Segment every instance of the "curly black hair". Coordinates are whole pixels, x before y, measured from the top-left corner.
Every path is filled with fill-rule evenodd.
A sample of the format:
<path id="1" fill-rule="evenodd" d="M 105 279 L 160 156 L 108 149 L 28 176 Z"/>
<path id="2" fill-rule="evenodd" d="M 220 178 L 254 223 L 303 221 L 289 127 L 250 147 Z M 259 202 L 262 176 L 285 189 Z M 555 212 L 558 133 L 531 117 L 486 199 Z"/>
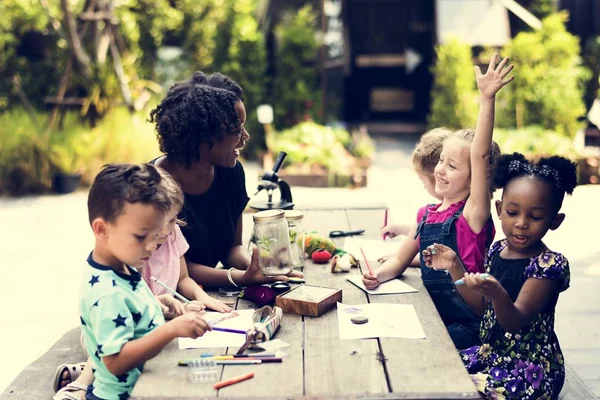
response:
<path id="1" fill-rule="evenodd" d="M 195 72 L 189 80 L 178 82 L 172 85 L 165 97 L 157 107 L 151 111 L 149 121 L 154 123 L 161 150 L 171 162 L 184 165 L 188 169 L 192 163 L 200 159 L 200 144 L 207 144 L 210 148 L 228 134 L 238 134 L 240 122 L 234 107 L 237 101 L 243 101 L 243 92 L 240 86 L 230 78 L 222 74 L 218 73 L 207 76 L 201 72 Z"/>
<path id="2" fill-rule="evenodd" d="M 575 163 L 563 157 L 557 156 L 542 158 L 536 163 L 527 160 L 523 154 L 517 152 L 500 156 L 497 161 L 493 179 L 494 186 L 498 188 L 506 188 L 510 182 L 520 177 L 529 176 L 534 178 L 549 185 L 552 191 L 549 200 L 553 201 L 556 212 L 560 211 L 565 194 L 571 195 L 577 185 L 577 167 Z"/>
<path id="3" fill-rule="evenodd" d="M 126 203 L 132 203 L 153 204 L 163 212 L 168 212 L 174 204 L 174 196 L 172 192 L 175 188 L 180 188 L 171 176 L 161 171 L 155 166 L 151 164 L 106 164 L 95 178 L 88 195 L 88 214 L 90 225 L 95 218 L 101 218 L 108 222 L 114 222 L 122 213 Z M 180 197 L 184 197 L 181 192 Z"/>

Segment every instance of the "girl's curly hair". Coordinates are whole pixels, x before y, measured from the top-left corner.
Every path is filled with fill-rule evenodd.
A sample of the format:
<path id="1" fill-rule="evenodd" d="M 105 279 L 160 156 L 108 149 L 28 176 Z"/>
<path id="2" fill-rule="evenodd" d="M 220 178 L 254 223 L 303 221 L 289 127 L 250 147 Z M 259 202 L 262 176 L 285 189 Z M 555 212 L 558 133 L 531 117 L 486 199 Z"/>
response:
<path id="1" fill-rule="evenodd" d="M 228 134 L 238 134 L 240 123 L 234 107 L 237 101 L 243 101 L 243 92 L 240 86 L 230 78 L 222 74 L 218 73 L 207 76 L 201 72 L 195 72 L 189 80 L 178 82 L 171 86 L 165 97 L 157 107 L 151 111 L 149 121 L 154 123 L 161 150 L 172 163 L 182 164 L 188 169 L 193 162 L 200 160 L 200 148 L 202 144 L 207 144 L 210 148 Z"/>
<path id="2" fill-rule="evenodd" d="M 493 180 L 496 187 L 501 188 L 505 188 L 514 180 L 521 177 L 531 177 L 548 184 L 552 191 L 549 200 L 553 201 L 557 213 L 560 210 L 565 194 L 572 194 L 577 184 L 577 167 L 575 163 L 563 157 L 557 156 L 542 158 L 536 163 L 527 160 L 523 154 L 514 152 L 516 153 L 499 156 L 496 166 Z"/>

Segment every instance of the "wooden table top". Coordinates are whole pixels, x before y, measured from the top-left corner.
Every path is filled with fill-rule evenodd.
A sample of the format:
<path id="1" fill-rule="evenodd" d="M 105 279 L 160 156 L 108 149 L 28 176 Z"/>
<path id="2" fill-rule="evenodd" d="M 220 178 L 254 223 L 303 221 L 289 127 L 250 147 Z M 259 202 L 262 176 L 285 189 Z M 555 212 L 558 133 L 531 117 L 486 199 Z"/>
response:
<path id="1" fill-rule="evenodd" d="M 344 273 L 332 274 L 328 265 L 318 265 L 307 261 L 303 270 L 307 284 L 338 288 L 342 289 L 343 304 L 362 304 L 370 302 L 414 305 L 427 339 L 380 338 L 356 340 L 340 340 L 336 309 L 328 311 L 320 317 L 313 317 L 285 314 L 280 328 L 274 337 L 291 344 L 283 350 L 289 355 L 279 364 L 221 366 L 219 379 L 223 380 L 248 372 L 255 372 L 255 378 L 215 391 L 210 383 L 192 383 L 188 378 L 188 369 L 176 366 L 179 359 L 195 357 L 204 352 L 233 354 L 238 348 L 179 350 L 176 339 L 154 358 L 147 362 L 132 394 L 132 399 L 183 399 L 204 397 L 235 398 L 353 398 L 452 399 L 478 399 L 478 395 L 428 294 L 421 281 L 418 269 L 409 268 L 402 280 L 420 291 L 412 294 L 370 296 L 347 281 Z M 383 206 L 364 209 L 337 208 L 305 210 L 304 225 L 307 231 L 316 230 L 324 235 L 333 230 L 365 229 L 364 238 L 377 238 L 383 217 Z M 236 309 L 256 308 L 253 303 L 240 299 L 236 302 Z M 343 246 L 343 239 L 336 239 L 336 244 Z M 349 274 L 359 274 L 358 269 L 353 269 Z M 251 224 L 245 222 L 246 228 L 251 230 Z"/>

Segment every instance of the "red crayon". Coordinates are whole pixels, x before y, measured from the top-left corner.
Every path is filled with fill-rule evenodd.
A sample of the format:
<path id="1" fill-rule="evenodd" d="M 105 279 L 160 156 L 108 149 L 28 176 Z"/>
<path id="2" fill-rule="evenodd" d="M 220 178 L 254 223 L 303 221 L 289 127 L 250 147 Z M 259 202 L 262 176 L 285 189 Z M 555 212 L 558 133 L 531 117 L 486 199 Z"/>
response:
<path id="1" fill-rule="evenodd" d="M 255 374 L 252 372 L 250 372 L 245 374 L 241 375 L 222 381 L 215 383 L 213 386 L 214 389 L 218 389 L 246 380 L 253 378 Z"/>

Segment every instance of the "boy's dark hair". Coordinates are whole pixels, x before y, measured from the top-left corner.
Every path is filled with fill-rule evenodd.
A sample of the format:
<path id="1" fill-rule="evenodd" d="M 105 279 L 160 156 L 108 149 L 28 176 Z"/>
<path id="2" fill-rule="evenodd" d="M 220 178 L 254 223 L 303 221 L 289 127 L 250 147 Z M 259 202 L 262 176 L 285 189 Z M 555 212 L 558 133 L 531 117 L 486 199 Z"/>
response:
<path id="1" fill-rule="evenodd" d="M 560 210 L 565 194 L 572 194 L 577 184 L 577 167 L 575 163 L 563 157 L 557 156 L 542 158 L 536 163 L 527 160 L 523 154 L 514 152 L 516 153 L 503 155 L 499 157 L 496 165 L 494 176 L 494 185 L 499 188 L 506 188 L 510 182 L 521 177 L 531 177 L 548 184 L 552 191 L 550 199 L 554 203 L 554 207 L 556 214 Z"/>
<path id="2" fill-rule="evenodd" d="M 234 107 L 236 102 L 243 99 L 243 92 L 240 86 L 227 76 L 217 73 L 207 76 L 201 72 L 195 72 L 189 80 L 175 83 L 161 102 L 150 114 L 150 122 L 154 123 L 158 138 L 161 151 L 166 155 L 169 161 L 189 168 L 192 162 L 200 160 L 200 144 L 207 144 L 210 148 L 227 134 L 233 134 L 239 132 L 240 122 Z"/>
<path id="3" fill-rule="evenodd" d="M 163 175 L 158 171 L 157 167 L 151 164 L 109 164 L 104 166 L 95 178 L 90 190 L 88 198 L 88 212 L 90 225 L 95 218 L 101 218 L 110 223 L 114 222 L 122 213 L 126 203 L 132 203 L 152 204 L 165 213 L 169 211 L 173 205 L 173 196 L 169 192 L 169 186 L 165 184 Z"/>

